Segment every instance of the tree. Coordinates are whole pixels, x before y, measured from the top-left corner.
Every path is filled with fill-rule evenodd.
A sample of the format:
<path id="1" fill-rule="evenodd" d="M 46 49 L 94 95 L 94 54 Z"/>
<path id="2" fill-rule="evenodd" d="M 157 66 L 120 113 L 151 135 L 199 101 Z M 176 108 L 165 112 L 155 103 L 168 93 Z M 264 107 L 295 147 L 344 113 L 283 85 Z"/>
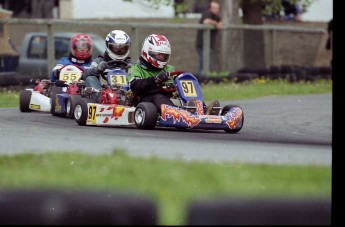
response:
<path id="1" fill-rule="evenodd" d="M 243 63 L 244 67 L 258 68 L 266 66 L 265 57 L 264 32 L 259 30 L 243 30 L 242 36 L 239 34 L 234 33 L 230 35 L 226 32 L 221 35 L 220 39 L 221 44 L 219 50 L 221 53 L 218 57 L 218 61 L 223 65 L 229 64 L 240 65 L 236 60 L 243 59 Z M 224 24 L 242 24 L 263 25 L 263 14 L 279 14 L 282 9 L 283 9 L 281 0 L 234 0 L 230 1 L 224 0 L 217 1 L 221 4 L 221 14 L 224 20 Z M 227 56 L 231 56 L 233 52 L 227 48 L 228 40 L 232 42 L 236 42 L 236 46 L 240 46 L 242 44 L 238 41 L 242 40 L 243 49 L 243 53 L 235 53 L 238 57 L 229 61 Z M 300 2 L 304 13 L 310 5 L 315 1 L 313 0 L 301 0 Z M 241 19 L 238 13 L 240 7 L 243 14 Z M 290 4 L 294 4 L 299 0 L 290 0 Z"/>
<path id="2" fill-rule="evenodd" d="M 261 30 L 244 30 L 243 33 L 244 47 L 243 45 L 244 63 L 244 67 L 257 68 L 262 67 L 266 65 L 265 59 L 264 36 L 264 32 Z M 241 2 L 241 6 L 243 14 L 243 23 L 246 24 L 260 25 L 263 23 L 262 16 L 262 11 L 264 4 L 263 0 L 245 0 Z"/>

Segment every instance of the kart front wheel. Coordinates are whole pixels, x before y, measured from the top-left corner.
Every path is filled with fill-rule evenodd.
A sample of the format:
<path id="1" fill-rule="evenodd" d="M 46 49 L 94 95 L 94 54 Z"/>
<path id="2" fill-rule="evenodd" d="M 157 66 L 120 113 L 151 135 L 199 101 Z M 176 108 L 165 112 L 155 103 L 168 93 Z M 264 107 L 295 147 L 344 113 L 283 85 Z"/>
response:
<path id="1" fill-rule="evenodd" d="M 72 119 L 74 118 L 74 111 L 77 100 L 80 97 L 76 95 L 71 95 L 69 96 L 68 97 L 66 103 L 66 117 Z"/>
<path id="2" fill-rule="evenodd" d="M 225 105 L 222 110 L 221 115 L 224 116 L 232 110 L 232 109 L 237 108 L 241 109 L 241 114 L 238 118 L 236 122 L 236 124 L 237 124 L 235 129 L 229 129 L 231 128 L 225 129 L 224 130 L 225 132 L 232 133 L 236 133 L 240 131 L 242 129 L 244 121 L 244 115 L 242 110 L 239 106 L 235 105 Z"/>
<path id="3" fill-rule="evenodd" d="M 88 115 L 88 108 L 87 104 L 92 102 L 94 101 L 88 98 L 81 98 L 76 101 L 73 113 L 74 113 L 74 117 L 79 126 L 85 126 L 87 121 Z"/>
<path id="4" fill-rule="evenodd" d="M 57 116 L 57 113 L 55 111 L 56 104 L 57 100 L 56 101 L 57 97 L 57 94 L 61 93 L 59 88 L 55 86 L 51 88 L 53 89 L 52 90 L 50 96 L 51 104 L 51 108 L 50 113 L 51 111 L 52 116 Z"/>
<path id="5" fill-rule="evenodd" d="M 20 111 L 23 112 L 31 112 L 30 105 L 31 95 L 32 95 L 31 91 L 27 90 L 24 90 L 20 92 Z"/>
<path id="6" fill-rule="evenodd" d="M 137 128 L 142 129 L 154 129 L 156 125 L 157 121 L 157 110 L 153 103 L 147 102 L 142 102 L 138 104 L 135 110 L 134 116 L 134 120 L 137 127 Z"/>

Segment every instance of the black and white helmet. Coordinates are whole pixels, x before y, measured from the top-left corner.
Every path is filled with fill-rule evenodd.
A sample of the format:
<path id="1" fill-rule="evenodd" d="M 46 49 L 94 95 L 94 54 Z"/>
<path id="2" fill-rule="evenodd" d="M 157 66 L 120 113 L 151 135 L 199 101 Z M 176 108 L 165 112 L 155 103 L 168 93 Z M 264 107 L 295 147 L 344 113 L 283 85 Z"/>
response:
<path id="1" fill-rule="evenodd" d="M 106 37 L 106 52 L 108 53 L 109 57 L 113 59 L 114 60 L 124 60 L 128 55 L 130 51 L 130 47 L 131 43 L 130 38 L 128 34 L 121 30 L 112 30 Z"/>

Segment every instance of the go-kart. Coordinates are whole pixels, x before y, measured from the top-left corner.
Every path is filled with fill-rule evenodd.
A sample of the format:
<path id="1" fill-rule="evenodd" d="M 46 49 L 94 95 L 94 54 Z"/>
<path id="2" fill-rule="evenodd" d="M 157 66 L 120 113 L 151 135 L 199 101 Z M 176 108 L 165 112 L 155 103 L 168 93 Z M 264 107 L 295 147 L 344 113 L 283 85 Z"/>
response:
<path id="1" fill-rule="evenodd" d="M 25 88 L 27 89 L 21 91 L 20 94 L 19 103 L 19 107 L 21 112 L 29 112 L 33 111 L 48 112 L 50 111 L 51 104 L 50 103 L 50 97 L 51 83 L 49 80 L 43 79 L 41 80 L 36 80 L 34 85 L 33 88 Z"/>
<path id="2" fill-rule="evenodd" d="M 97 92 L 101 94 L 99 102 L 85 98 L 77 101 L 74 113 L 75 119 L 79 125 L 108 126 L 129 126 L 134 125 L 140 129 L 153 129 L 157 126 L 168 127 L 174 127 L 180 129 L 192 128 L 197 129 L 204 129 L 223 130 L 230 133 L 237 133 L 242 129 L 244 118 L 242 109 L 236 105 L 227 105 L 223 107 L 217 107 L 220 114 L 214 115 L 204 115 L 206 105 L 203 100 L 200 86 L 195 76 L 189 73 L 178 71 L 170 73 L 174 83 L 168 83 L 160 88 L 162 92 L 171 93 L 173 97 L 172 100 L 176 106 L 164 105 L 161 106 L 161 113 L 157 113 L 155 106 L 149 102 L 139 102 L 135 108 L 133 105 L 134 95 L 128 88 L 128 84 L 126 79 L 127 73 L 115 70 L 108 73 L 107 78 L 109 87 L 106 86 L 100 90 L 89 89 L 88 93 Z M 196 102 L 196 106 L 187 106 L 188 100 L 194 98 Z M 114 81 L 118 83 L 118 88 L 114 88 Z"/>
<path id="3" fill-rule="evenodd" d="M 100 126 L 113 126 L 134 125 L 134 120 L 133 120 L 135 108 L 132 103 L 134 98 L 133 94 L 129 89 L 129 85 L 127 79 L 127 75 L 126 69 L 129 65 L 127 63 L 121 60 L 113 60 L 108 62 L 112 69 L 106 71 L 106 75 L 101 75 L 106 82 L 101 89 L 95 89 L 91 87 L 85 87 L 82 97 L 76 101 L 74 112 L 74 117 L 79 126 L 83 126 L 87 125 Z M 98 100 L 92 98 L 93 93 L 100 97 Z"/>
<path id="4" fill-rule="evenodd" d="M 223 130 L 229 133 L 236 133 L 241 130 L 244 122 L 244 115 L 242 109 L 237 105 L 227 105 L 223 107 L 213 107 L 218 109 L 219 114 L 213 115 L 205 115 L 206 106 L 203 100 L 200 86 L 195 76 L 187 72 L 176 71 L 169 74 L 173 79 L 173 83 L 168 83 L 161 87 L 162 92 L 172 93 L 175 106 L 161 104 L 161 112 L 157 120 L 157 111 L 153 103 L 147 102 L 141 102 L 136 106 L 134 120 L 137 127 L 141 129 L 152 129 L 156 126 L 173 127 L 180 129 L 185 129 L 189 128 L 198 129 Z M 195 99 L 195 106 L 188 106 L 187 103 L 191 98 Z"/>
<path id="5" fill-rule="evenodd" d="M 73 112 L 76 101 L 80 96 L 84 86 L 84 81 L 81 81 L 80 79 L 84 70 L 83 68 L 77 65 L 67 65 L 62 67 L 60 71 L 59 78 L 54 84 L 52 88 L 51 95 L 51 106 L 50 111 L 53 116 L 58 116 L 70 118 L 74 118 Z"/>

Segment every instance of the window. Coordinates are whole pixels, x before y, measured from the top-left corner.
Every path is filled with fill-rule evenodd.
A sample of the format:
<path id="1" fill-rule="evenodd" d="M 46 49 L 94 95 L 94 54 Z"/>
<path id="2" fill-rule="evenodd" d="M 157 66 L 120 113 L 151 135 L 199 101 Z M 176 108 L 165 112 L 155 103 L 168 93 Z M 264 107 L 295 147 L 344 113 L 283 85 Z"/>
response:
<path id="1" fill-rule="evenodd" d="M 69 55 L 70 49 L 70 39 L 64 38 L 55 38 L 55 58 L 58 59 L 62 58 L 63 57 L 67 57 Z"/>
<path id="2" fill-rule="evenodd" d="M 28 53 L 28 58 L 44 59 L 48 57 L 47 56 L 46 51 L 47 53 L 46 46 L 47 41 L 46 37 L 40 36 L 34 36 L 36 37 L 32 37 L 30 41 Z"/>
<path id="3" fill-rule="evenodd" d="M 28 58 L 45 59 L 47 59 L 47 38 L 42 36 L 36 36 L 31 38 L 29 47 Z M 61 59 L 59 58 L 65 57 L 69 55 L 69 51 L 70 39 L 68 38 L 55 38 L 55 59 Z"/>

